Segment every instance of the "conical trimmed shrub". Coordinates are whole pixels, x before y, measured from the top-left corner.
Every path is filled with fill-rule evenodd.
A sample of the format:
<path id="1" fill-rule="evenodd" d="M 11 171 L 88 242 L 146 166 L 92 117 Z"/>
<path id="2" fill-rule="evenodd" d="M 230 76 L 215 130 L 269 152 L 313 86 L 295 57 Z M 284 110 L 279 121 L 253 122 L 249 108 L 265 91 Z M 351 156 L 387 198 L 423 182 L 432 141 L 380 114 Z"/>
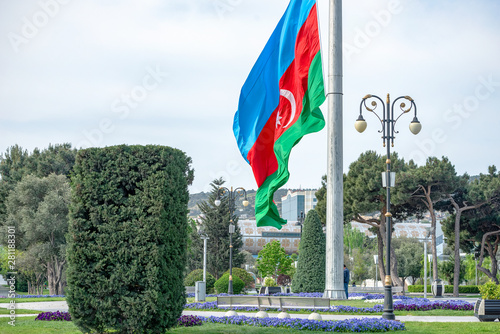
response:
<path id="1" fill-rule="evenodd" d="M 314 210 L 310 210 L 307 215 L 303 227 L 302 236 L 299 248 L 299 255 L 297 269 L 292 282 L 292 290 L 294 293 L 305 292 L 324 292 L 325 286 L 326 237 L 323 231 L 320 219 L 318 213 Z"/>

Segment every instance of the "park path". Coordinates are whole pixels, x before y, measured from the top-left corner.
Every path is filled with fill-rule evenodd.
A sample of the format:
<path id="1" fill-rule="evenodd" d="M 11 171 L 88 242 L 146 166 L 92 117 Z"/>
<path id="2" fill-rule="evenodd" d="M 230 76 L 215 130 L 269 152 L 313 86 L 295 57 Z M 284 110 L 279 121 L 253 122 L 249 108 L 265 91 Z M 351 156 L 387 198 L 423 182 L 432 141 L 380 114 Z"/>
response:
<path id="1" fill-rule="evenodd" d="M 396 316 L 396 320 L 404 322 L 410 321 L 421 322 L 480 322 L 475 316 Z M 16 303 L 16 308 L 48 312 L 47 311 L 56 312 L 54 311 L 68 312 L 68 306 L 66 301 L 55 301 L 53 302 L 30 302 Z M 356 318 L 380 318 L 380 316 L 366 315 L 329 315 L 321 314 L 323 320 L 340 320 Z M 195 315 L 208 317 L 213 316 L 221 317 L 225 312 L 207 311 L 184 310 L 182 314 L 185 315 Z M 291 318 L 296 318 L 307 319 L 310 314 L 291 314 Z M 256 313 L 242 313 L 240 315 L 254 317 Z M 277 317 L 278 313 L 269 313 L 270 317 Z M 8 304 L 0 304 L 0 307 L 7 308 Z M 16 316 L 33 316 L 31 315 L 22 315 L 20 314 Z M 8 317 L 8 315 L 0 315 L 0 317 Z"/>

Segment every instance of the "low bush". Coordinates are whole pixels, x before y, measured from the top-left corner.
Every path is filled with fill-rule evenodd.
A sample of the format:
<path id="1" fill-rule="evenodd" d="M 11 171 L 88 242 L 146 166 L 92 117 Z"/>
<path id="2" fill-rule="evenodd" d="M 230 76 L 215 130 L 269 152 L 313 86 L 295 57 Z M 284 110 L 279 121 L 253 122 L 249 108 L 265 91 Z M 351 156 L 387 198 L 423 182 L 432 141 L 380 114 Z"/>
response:
<path id="1" fill-rule="evenodd" d="M 472 294 L 479 293 L 479 289 L 478 286 L 474 285 L 469 285 L 467 286 L 459 286 L 459 293 L 464 293 L 462 294 L 470 293 Z M 408 288 L 408 292 L 421 293 L 425 292 L 424 291 L 424 286 L 422 285 L 409 285 Z M 445 285 L 444 288 L 444 292 L 447 293 L 453 293 L 453 285 Z M 427 285 L 427 291 L 432 294 L 431 286 L 432 285 Z"/>
<path id="2" fill-rule="evenodd" d="M 264 285 L 267 287 L 273 287 L 277 286 L 275 280 L 273 278 L 269 277 L 266 277 L 264 281 Z"/>
<path id="3" fill-rule="evenodd" d="M 195 286 L 195 282 L 198 281 L 203 281 L 203 269 L 196 269 L 189 273 L 184 280 L 184 285 L 187 286 Z M 215 277 L 208 272 L 206 274 L 206 291 L 209 292 L 214 289 Z"/>
<path id="4" fill-rule="evenodd" d="M 224 274 L 220 279 L 215 282 L 214 287 L 217 293 L 228 293 L 229 278 L 229 274 Z M 233 294 L 240 294 L 243 289 L 245 285 L 245 283 L 237 276 L 233 276 Z"/>
<path id="5" fill-rule="evenodd" d="M 232 268 L 232 272 L 233 276 L 236 276 L 240 278 L 245 284 L 245 288 L 254 288 L 255 286 L 255 282 L 253 277 L 245 270 L 241 268 Z M 225 274 L 229 274 L 229 270 L 225 272 Z"/>
<path id="6" fill-rule="evenodd" d="M 483 299 L 500 299 L 500 285 L 498 285 L 490 280 L 490 281 L 479 287 L 479 290 Z"/>

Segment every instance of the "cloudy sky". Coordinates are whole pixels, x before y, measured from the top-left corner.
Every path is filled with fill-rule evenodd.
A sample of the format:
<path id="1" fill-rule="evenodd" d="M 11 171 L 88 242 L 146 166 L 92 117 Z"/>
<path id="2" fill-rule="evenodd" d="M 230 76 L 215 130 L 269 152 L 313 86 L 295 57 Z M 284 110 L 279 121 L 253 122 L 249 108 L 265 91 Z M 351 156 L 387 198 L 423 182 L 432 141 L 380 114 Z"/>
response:
<path id="1" fill-rule="evenodd" d="M 75 147 L 107 146 L 121 144 L 157 144 L 179 148 L 192 157 L 196 176 L 191 192 L 206 191 L 211 180 L 222 175 L 230 185 L 254 189 L 256 185 L 249 167 L 239 153 L 232 132 L 232 122 L 241 87 L 254 63 L 288 4 L 288 0 L 33 0 L 14 1 L 0 0 L 0 153 L 16 143 L 29 151 L 52 144 L 69 142 Z M 448 156 L 459 173 L 479 174 L 493 164 L 499 166 L 500 122 L 500 2 L 496 0 L 351 0 L 343 2 L 344 74 L 344 172 L 362 152 L 371 149 L 384 154 L 376 117 L 367 114 L 368 129 L 361 135 L 352 126 L 358 115 L 361 98 L 369 93 L 382 97 L 408 95 L 414 98 L 423 128 L 419 135 L 413 136 L 407 128 L 412 116 L 404 115 L 397 123 L 398 130 L 394 150 L 406 159 L 414 159 L 420 166 L 428 156 Z M 292 151 L 288 187 L 317 188 L 326 169 L 327 138 L 325 129 L 319 133 L 309 135 Z M 326 68 L 328 33 L 328 0 L 318 0 L 324 61 Z M 326 102 L 321 109 L 327 118 Z"/>

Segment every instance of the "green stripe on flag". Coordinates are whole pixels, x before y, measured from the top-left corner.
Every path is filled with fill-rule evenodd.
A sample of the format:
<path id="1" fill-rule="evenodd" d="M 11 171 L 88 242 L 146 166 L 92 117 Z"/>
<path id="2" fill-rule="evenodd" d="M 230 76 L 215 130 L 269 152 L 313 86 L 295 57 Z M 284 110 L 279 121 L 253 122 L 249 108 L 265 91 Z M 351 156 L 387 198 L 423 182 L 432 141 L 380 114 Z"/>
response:
<path id="1" fill-rule="evenodd" d="M 267 226 L 273 226 L 280 230 L 287 221 L 281 218 L 277 208 L 273 201 L 273 196 L 276 191 L 287 182 L 289 178 L 288 163 L 291 150 L 301 139 L 305 135 L 311 133 L 320 131 L 325 125 L 325 120 L 319 107 L 325 100 L 322 66 L 321 58 L 321 54 L 319 51 L 311 63 L 308 75 L 308 87 L 303 99 L 303 108 L 299 118 L 288 130 L 284 132 L 276 142 L 274 146 L 274 150 L 278 163 L 278 167 L 277 171 L 268 177 L 257 191 L 256 196 L 256 219 L 258 227 Z"/>

